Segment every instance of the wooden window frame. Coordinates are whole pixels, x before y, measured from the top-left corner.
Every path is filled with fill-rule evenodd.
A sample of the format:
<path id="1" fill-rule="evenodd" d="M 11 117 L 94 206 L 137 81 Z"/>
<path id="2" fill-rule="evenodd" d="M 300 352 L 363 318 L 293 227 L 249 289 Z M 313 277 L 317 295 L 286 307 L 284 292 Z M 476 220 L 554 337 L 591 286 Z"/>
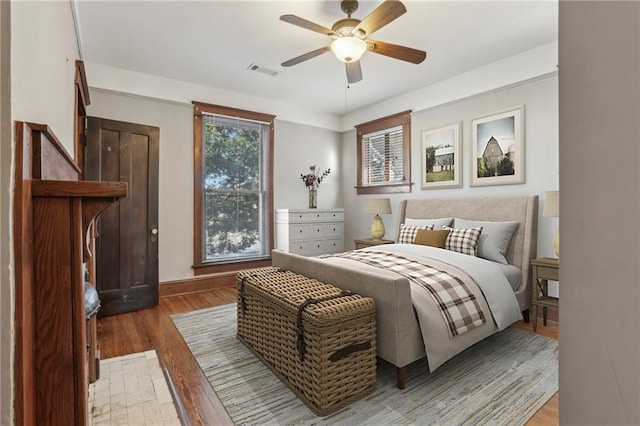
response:
<path id="1" fill-rule="evenodd" d="M 411 159 L 410 155 L 411 135 L 411 110 L 407 110 L 399 113 L 364 123 L 355 126 L 356 130 L 357 156 L 357 182 L 356 189 L 358 195 L 367 194 L 376 194 L 407 193 L 411 192 Z M 370 133 L 377 132 L 402 125 L 403 137 L 403 181 L 400 183 L 394 183 L 378 185 L 362 185 L 362 166 L 363 143 L 362 136 Z"/>
<path id="2" fill-rule="evenodd" d="M 194 239 L 193 254 L 194 258 L 193 267 L 195 275 L 230 272 L 240 269 L 254 268 L 271 265 L 271 258 L 259 259 L 237 260 L 226 262 L 207 262 L 202 257 L 202 231 L 204 198 L 203 175 L 202 128 L 202 113 L 214 114 L 269 123 L 269 152 L 267 162 L 267 171 L 268 180 L 266 202 L 268 229 L 268 246 L 270 250 L 274 248 L 273 185 L 274 143 L 274 126 L 275 116 L 267 114 L 193 101 L 194 109 Z"/>

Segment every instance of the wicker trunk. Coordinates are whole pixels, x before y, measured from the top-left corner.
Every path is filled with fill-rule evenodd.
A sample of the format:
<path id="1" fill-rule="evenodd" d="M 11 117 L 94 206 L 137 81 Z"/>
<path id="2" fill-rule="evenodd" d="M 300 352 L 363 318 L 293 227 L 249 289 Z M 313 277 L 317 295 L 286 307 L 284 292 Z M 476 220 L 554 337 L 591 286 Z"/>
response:
<path id="1" fill-rule="evenodd" d="M 374 391 L 376 387 L 376 335 L 375 308 L 373 299 L 342 291 L 335 287 L 298 274 L 272 267 L 243 271 L 237 275 L 238 303 L 238 338 L 316 414 L 322 416 L 329 414 Z"/>

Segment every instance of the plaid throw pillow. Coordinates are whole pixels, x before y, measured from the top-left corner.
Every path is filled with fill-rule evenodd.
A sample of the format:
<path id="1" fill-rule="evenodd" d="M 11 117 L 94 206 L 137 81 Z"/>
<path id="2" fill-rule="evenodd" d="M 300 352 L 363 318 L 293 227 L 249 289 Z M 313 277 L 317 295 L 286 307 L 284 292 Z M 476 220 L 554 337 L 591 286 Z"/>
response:
<path id="1" fill-rule="evenodd" d="M 413 244 L 418 231 L 419 229 L 428 230 L 432 230 L 434 225 L 416 226 L 408 226 L 403 223 L 401 226 L 398 241 L 399 244 Z"/>
<path id="2" fill-rule="evenodd" d="M 445 249 L 473 256 L 477 256 L 477 247 L 483 227 L 464 229 L 452 228 L 444 226 L 443 229 L 451 231 L 450 232 L 445 242 Z"/>

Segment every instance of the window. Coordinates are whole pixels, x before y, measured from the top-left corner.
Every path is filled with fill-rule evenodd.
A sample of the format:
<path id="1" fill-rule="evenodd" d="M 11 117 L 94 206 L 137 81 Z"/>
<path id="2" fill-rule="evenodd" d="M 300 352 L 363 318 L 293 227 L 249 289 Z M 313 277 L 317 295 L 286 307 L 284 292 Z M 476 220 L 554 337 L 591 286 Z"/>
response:
<path id="1" fill-rule="evenodd" d="M 411 191 L 410 163 L 410 110 L 355 126 L 357 134 L 356 138 L 357 142 L 358 179 L 356 188 L 358 194 L 397 193 Z"/>
<path id="2" fill-rule="evenodd" d="M 238 262 L 249 262 L 246 267 L 266 265 L 273 245 L 272 222 L 273 129 L 274 116 L 213 105 L 194 102 L 194 268 L 197 274 L 235 270 Z"/>

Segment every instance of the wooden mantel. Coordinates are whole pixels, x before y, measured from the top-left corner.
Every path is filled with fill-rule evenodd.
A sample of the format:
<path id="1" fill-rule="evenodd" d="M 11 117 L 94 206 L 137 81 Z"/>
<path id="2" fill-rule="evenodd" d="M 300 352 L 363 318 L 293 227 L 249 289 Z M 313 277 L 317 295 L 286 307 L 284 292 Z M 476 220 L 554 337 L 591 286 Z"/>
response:
<path id="1" fill-rule="evenodd" d="M 85 243 L 83 246 L 83 263 L 87 262 L 92 255 L 89 249 L 89 239 L 87 236 L 88 229 L 93 220 L 106 208 L 115 203 L 118 199 L 127 195 L 127 182 L 66 181 L 43 180 L 34 180 L 32 183 L 32 197 L 51 197 L 82 198 L 82 236 Z"/>
<path id="2" fill-rule="evenodd" d="M 33 425 L 86 425 L 88 421 L 87 397 L 88 365 L 84 292 L 83 262 L 88 259 L 87 236 L 89 224 L 106 208 L 127 194 L 127 184 L 120 182 L 99 182 L 79 181 L 80 171 L 59 141 L 46 125 L 15 122 L 15 150 L 16 156 L 14 214 L 15 223 L 14 230 L 16 282 L 15 420 L 16 424 Z"/>

